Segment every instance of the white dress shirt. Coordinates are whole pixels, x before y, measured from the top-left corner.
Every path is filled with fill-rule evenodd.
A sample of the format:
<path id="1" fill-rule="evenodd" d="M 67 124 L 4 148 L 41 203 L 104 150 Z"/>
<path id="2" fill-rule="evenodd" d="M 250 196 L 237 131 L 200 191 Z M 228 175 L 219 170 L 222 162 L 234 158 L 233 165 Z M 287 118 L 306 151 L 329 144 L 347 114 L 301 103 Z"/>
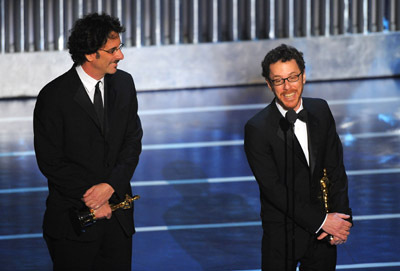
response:
<path id="1" fill-rule="evenodd" d="M 104 107 L 104 77 L 99 80 L 97 80 L 93 78 L 85 72 L 81 66 L 79 65 L 80 66 L 76 66 L 76 70 L 80 79 L 82 82 L 89 97 L 93 104 L 94 100 L 95 87 L 98 81 L 102 82 L 99 85 L 100 90 L 102 97 L 103 105 Z"/>

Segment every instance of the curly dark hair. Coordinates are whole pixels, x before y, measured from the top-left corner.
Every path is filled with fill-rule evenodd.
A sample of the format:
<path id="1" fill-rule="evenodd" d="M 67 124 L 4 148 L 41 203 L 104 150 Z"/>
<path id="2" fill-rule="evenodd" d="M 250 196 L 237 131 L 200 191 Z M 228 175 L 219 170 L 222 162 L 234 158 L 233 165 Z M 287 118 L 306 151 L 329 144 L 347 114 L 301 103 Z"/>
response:
<path id="1" fill-rule="evenodd" d="M 274 49 L 273 49 L 269 52 L 267 54 L 261 64 L 263 71 L 262 70 L 262 75 L 266 80 L 270 81 L 269 75 L 270 73 L 270 65 L 279 61 L 285 62 L 294 59 L 296 62 L 301 72 L 303 72 L 305 68 L 305 62 L 303 58 L 303 53 L 299 51 L 295 48 L 287 45 L 286 44 L 282 44 Z"/>
<path id="2" fill-rule="evenodd" d="M 71 34 L 68 41 L 67 47 L 74 63 L 74 65 L 80 65 L 87 61 L 85 55 L 95 53 L 106 43 L 109 38 L 114 38 L 110 36 L 111 32 L 121 33 L 125 31 L 125 29 L 121 24 L 118 18 L 112 17 L 104 13 L 100 14 L 96 13 L 88 14 L 82 18 L 77 20 L 71 30 Z"/>

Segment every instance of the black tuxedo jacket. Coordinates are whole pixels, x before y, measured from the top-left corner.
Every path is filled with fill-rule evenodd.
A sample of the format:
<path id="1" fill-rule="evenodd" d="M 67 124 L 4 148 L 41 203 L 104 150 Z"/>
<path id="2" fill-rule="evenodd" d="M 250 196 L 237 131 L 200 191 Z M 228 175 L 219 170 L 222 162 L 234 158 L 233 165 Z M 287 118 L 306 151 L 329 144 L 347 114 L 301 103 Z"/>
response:
<path id="1" fill-rule="evenodd" d="M 341 142 L 336 131 L 335 122 L 326 101 L 319 99 L 303 98 L 303 107 L 308 111 L 308 120 L 307 124 L 308 134 L 310 167 L 296 138 L 292 147 L 292 132 L 288 124 L 277 108 L 275 100 L 265 108 L 248 121 L 245 127 L 245 150 L 249 164 L 258 183 L 260 191 L 261 207 L 261 215 L 265 240 L 269 240 L 271 245 L 283 248 L 288 233 L 291 241 L 291 223 L 294 218 L 295 224 L 296 255 L 303 254 L 310 239 L 316 232 L 323 222 L 326 215 L 321 195 L 320 180 L 323 175 L 323 169 L 326 168 L 331 183 L 329 193 L 329 212 L 339 212 L 351 215 L 348 197 L 347 177 L 343 163 L 343 155 Z M 293 195 L 293 184 L 292 151 L 294 151 L 294 198 Z"/>
<path id="2" fill-rule="evenodd" d="M 130 181 L 138 163 L 141 146 L 142 130 L 140 120 L 137 114 L 138 109 L 135 86 L 132 77 L 128 73 L 118 70 L 114 75 L 106 74 L 104 81 L 104 93 L 105 115 L 104 126 L 102 130 L 93 105 L 74 67 L 67 72 L 46 85 L 39 93 L 34 112 L 34 143 L 37 161 L 40 169 L 48 180 L 49 193 L 46 203 L 46 208 L 43 224 L 44 233 L 54 238 L 78 238 L 73 230 L 69 217 L 69 210 L 73 208 L 80 209 L 86 207 L 81 199 L 86 190 L 92 186 L 104 182 L 109 183 L 115 191 L 109 203 L 116 203 L 124 200 L 126 194 L 132 195 Z M 128 236 L 134 234 L 133 208 L 129 210 L 119 210 L 113 213 Z M 83 235 L 79 236 L 80 240 L 93 240 L 97 238 L 95 225 L 89 227 Z"/>

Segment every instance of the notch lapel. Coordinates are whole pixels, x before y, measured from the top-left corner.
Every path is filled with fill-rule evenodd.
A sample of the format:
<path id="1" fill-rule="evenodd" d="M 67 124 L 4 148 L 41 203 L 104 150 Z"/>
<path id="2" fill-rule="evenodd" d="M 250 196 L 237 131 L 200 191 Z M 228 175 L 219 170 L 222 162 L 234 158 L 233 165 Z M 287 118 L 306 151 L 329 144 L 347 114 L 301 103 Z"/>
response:
<path id="1" fill-rule="evenodd" d="M 319 124 L 318 123 L 318 119 L 314 116 L 308 110 L 308 121 L 307 125 L 308 133 L 309 158 L 310 162 L 311 176 L 313 176 L 314 171 L 316 163 L 318 149 L 319 143 L 319 135 L 318 128 Z"/>
<path id="2" fill-rule="evenodd" d="M 105 96 L 104 94 L 105 99 L 105 103 L 104 101 L 105 107 L 105 133 L 106 137 L 108 135 L 110 130 L 110 126 L 112 122 L 116 97 L 115 92 L 107 75 L 106 76 L 103 82 L 105 82 L 104 86 Z"/>
<path id="3" fill-rule="evenodd" d="M 101 126 L 93 104 L 90 99 L 83 85 L 78 78 L 80 84 L 74 97 L 74 99 L 84 110 L 90 117 L 95 123 L 98 127 L 101 132 Z"/>

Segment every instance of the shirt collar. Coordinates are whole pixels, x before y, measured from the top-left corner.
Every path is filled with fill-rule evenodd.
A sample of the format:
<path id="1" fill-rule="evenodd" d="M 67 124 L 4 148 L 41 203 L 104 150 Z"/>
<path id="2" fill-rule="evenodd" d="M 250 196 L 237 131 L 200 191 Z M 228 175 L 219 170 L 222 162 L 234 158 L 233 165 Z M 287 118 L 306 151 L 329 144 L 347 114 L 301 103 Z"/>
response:
<path id="1" fill-rule="evenodd" d="M 76 66 L 76 70 L 80 79 L 82 82 L 87 92 L 93 92 L 98 81 L 101 81 L 100 88 L 101 89 L 103 89 L 102 85 L 104 85 L 104 77 L 99 80 L 97 80 L 93 78 L 85 72 L 81 65 L 77 65 L 79 66 Z"/>

